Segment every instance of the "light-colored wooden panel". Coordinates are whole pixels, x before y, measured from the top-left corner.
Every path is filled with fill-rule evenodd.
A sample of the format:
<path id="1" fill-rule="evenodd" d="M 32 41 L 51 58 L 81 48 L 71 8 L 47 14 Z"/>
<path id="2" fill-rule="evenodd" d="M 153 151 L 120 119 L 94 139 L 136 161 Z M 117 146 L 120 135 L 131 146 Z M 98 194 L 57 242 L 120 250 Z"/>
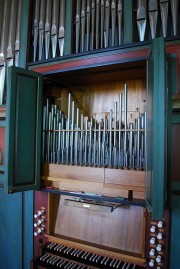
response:
<path id="1" fill-rule="evenodd" d="M 62 179 L 55 178 L 49 177 L 41 177 L 44 181 L 46 186 L 49 186 L 50 181 L 51 182 L 51 186 L 55 188 L 58 188 L 63 191 L 79 192 L 86 193 L 90 193 L 99 194 L 104 196 L 115 197 L 119 197 L 128 198 L 128 190 L 132 190 L 131 189 L 125 186 L 117 185 L 92 182 L 88 182 L 76 180 Z M 137 199 L 141 199 L 143 200 L 145 199 L 145 195 L 144 191 L 140 188 L 134 188 L 133 194 L 133 198 Z"/>
<path id="2" fill-rule="evenodd" d="M 53 177 L 63 179 L 71 179 L 84 181 L 97 182 L 104 182 L 104 168 L 89 167 L 77 166 L 66 165 L 52 164 L 44 164 L 42 167 L 42 175 L 45 176 Z"/>
<path id="3" fill-rule="evenodd" d="M 78 240 L 82 240 L 86 242 L 86 243 L 95 244 L 114 249 L 117 249 L 137 254 L 143 254 L 144 240 L 144 209 L 140 207 L 131 206 L 125 205 L 120 206 L 110 213 L 99 211 L 95 211 L 84 208 L 73 207 L 64 205 L 64 199 L 68 198 L 68 196 L 61 196 L 60 200 L 54 232 L 61 236 L 67 236 Z"/>
<path id="4" fill-rule="evenodd" d="M 105 171 L 105 183 L 119 184 L 120 185 L 129 186 L 129 188 L 133 190 L 134 187 L 139 187 L 143 189 L 145 189 L 145 171 L 124 170 L 122 169 L 110 169 L 106 168 Z"/>
<path id="5" fill-rule="evenodd" d="M 140 192 L 144 193 L 140 195 L 141 198 L 144 199 L 145 185 L 145 172 L 143 171 L 117 169 L 90 167 L 75 166 L 54 164 L 45 164 L 42 169 L 42 173 L 44 180 L 57 181 L 59 182 L 59 188 L 63 190 L 77 191 L 92 192 L 97 192 L 97 190 L 103 195 L 117 196 L 120 192 L 120 187 L 122 190 L 123 196 L 127 197 L 127 192 L 124 190 L 132 190 L 138 193 Z M 137 197 L 139 198 L 139 193 Z"/>
<path id="6" fill-rule="evenodd" d="M 50 234 L 51 233 L 54 231 L 56 219 L 57 213 L 59 202 L 59 195 L 55 194 L 51 195 L 53 194 L 48 193 L 48 221 L 46 227 L 47 231 L 46 232 Z"/>

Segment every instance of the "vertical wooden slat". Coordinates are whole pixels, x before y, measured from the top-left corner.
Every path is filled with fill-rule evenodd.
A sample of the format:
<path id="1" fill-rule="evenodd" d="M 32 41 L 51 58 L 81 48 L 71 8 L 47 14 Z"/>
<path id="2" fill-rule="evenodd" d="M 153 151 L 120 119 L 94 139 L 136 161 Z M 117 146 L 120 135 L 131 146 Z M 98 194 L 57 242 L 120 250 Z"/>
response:
<path id="1" fill-rule="evenodd" d="M 20 0 L 22 1 L 21 10 L 21 19 L 20 36 L 20 46 L 19 63 L 19 67 L 24 68 L 26 67 L 27 51 L 27 46 L 28 34 L 27 36 L 28 30 L 29 14 L 29 10 L 30 0 Z"/>
<path id="2" fill-rule="evenodd" d="M 73 24 L 72 22 L 73 18 L 72 14 L 73 8 L 73 2 L 75 1 L 70 0 L 66 0 L 66 9 L 65 26 L 65 40 L 64 55 L 67 55 L 72 53 L 72 38 Z"/>
<path id="3" fill-rule="evenodd" d="M 0 255 L 0 268 L 5 268 L 9 269 L 11 268 L 18 269 L 22 269 L 22 228 L 23 230 L 22 224 L 22 220 L 21 216 L 22 210 L 22 193 L 18 193 L 13 195 L 9 195 L 5 193 L 3 189 L 0 189 L 0 203 L 4 205 L 0 207 L 1 230 L 1 234 Z"/>
<path id="4" fill-rule="evenodd" d="M 124 42 L 122 43 L 126 44 L 131 43 L 133 42 L 132 38 L 133 40 L 133 1 L 131 0 L 126 0 L 125 2 L 124 0 L 124 5 L 123 9 L 124 9 L 123 14 L 124 32 L 123 34 L 124 38 Z"/>

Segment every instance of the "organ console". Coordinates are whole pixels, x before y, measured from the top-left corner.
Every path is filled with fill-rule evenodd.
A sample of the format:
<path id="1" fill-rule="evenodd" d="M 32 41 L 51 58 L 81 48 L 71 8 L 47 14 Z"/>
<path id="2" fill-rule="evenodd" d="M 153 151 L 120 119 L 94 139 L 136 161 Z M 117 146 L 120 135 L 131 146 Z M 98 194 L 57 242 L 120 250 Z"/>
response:
<path id="1" fill-rule="evenodd" d="M 168 260 L 167 261 L 168 245 L 169 217 L 169 213 L 167 210 L 162 221 L 151 220 L 151 215 L 142 207 L 125 204 L 105 202 L 100 203 L 91 199 L 84 199 L 70 195 L 36 191 L 35 198 L 35 203 L 37 208 L 35 208 L 34 225 L 35 258 L 31 262 L 31 269 L 43 269 L 48 268 L 52 269 L 59 268 L 73 269 L 98 268 L 108 269 L 115 268 L 132 269 L 149 268 L 167 268 Z"/>

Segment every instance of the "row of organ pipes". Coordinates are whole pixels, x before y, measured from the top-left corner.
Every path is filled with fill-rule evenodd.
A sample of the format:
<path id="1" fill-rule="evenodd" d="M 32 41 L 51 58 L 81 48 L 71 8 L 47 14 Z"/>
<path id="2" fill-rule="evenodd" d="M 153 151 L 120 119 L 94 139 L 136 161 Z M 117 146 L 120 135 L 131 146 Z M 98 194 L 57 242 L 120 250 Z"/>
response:
<path id="1" fill-rule="evenodd" d="M 175 36 L 177 35 L 178 15 L 178 0 L 148 0 L 150 1 L 144 0 L 137 0 L 137 24 L 139 39 L 140 41 L 144 41 L 147 27 L 148 16 L 149 18 L 149 22 L 151 33 L 151 37 L 152 39 L 156 37 L 157 24 L 158 20 L 159 14 L 160 13 L 162 27 L 162 31 L 163 37 L 167 37 L 167 29 L 168 23 L 169 9 L 171 9 L 172 24 L 173 30 L 173 35 Z"/>
<path id="2" fill-rule="evenodd" d="M 75 3 L 74 26 L 75 38 L 74 50 L 76 53 L 86 51 L 117 45 L 123 44 L 123 0 L 108 0 L 104 1 L 94 0 L 77 0 Z M 41 60 L 60 56 L 64 56 L 65 38 L 66 0 L 34 0 L 33 37 L 33 61 Z M 20 46 L 21 4 L 21 0 L 10 0 L 8 1 L 0 0 L 0 88 L 0 106 L 5 102 L 5 93 L 7 74 L 7 68 L 12 65 L 18 66 Z M 157 24 L 159 16 L 162 26 L 163 37 L 167 37 L 168 19 L 169 14 L 171 11 L 173 34 L 175 37 L 178 33 L 178 0 L 137 0 L 136 5 L 136 15 L 138 33 L 140 41 L 144 41 L 147 30 L 148 17 L 152 38 L 156 37 Z"/>
<path id="3" fill-rule="evenodd" d="M 122 25 L 123 11 L 123 0 L 109 0 L 105 1 L 93 0 L 76 0 L 74 21 L 75 29 L 75 53 L 122 44 L 123 29 Z M 65 39 L 65 30 L 66 0 L 35 0 L 33 27 L 33 61 L 46 59 L 64 55 Z M 21 0 L 10 0 L 8 1 L 0 0 L 0 88 L 0 106 L 5 102 L 5 93 L 7 74 L 7 68 L 12 65 L 18 66 L 20 46 L 21 5 Z M 152 39 L 156 36 L 157 23 L 160 12 L 163 36 L 167 37 L 168 16 L 170 8 L 171 12 L 173 33 L 175 37 L 178 33 L 178 0 L 148 0 L 137 0 L 137 27 L 140 41 L 144 41 L 147 28 L 148 16 Z"/>
<path id="4" fill-rule="evenodd" d="M 135 125 L 130 121 L 128 125 L 127 110 L 127 95 L 128 91 L 126 83 L 124 86 L 124 92 L 119 94 L 119 101 L 114 103 L 114 111 L 112 108 L 107 114 L 108 116 L 104 115 L 104 117 L 99 123 L 92 115 L 88 120 L 88 116 L 81 114 L 80 116 L 80 109 L 75 107 L 75 103 L 72 99 L 72 96 L 69 92 L 68 99 L 68 110 L 67 115 L 55 104 L 51 105 L 49 98 L 43 109 L 43 121 L 42 144 L 42 161 L 48 163 L 67 164 L 84 166 L 105 167 L 125 169 L 145 170 L 146 150 L 146 112 L 142 113 L 135 120 Z M 122 110 L 122 104 L 124 101 L 124 113 Z"/>
<path id="5" fill-rule="evenodd" d="M 65 12 L 66 14 L 65 8 L 66 0 L 36 0 L 34 9 L 33 38 L 33 44 L 34 48 L 33 57 L 33 61 L 57 57 L 58 55 L 63 57 L 64 51 L 65 25 Z M 59 51 L 58 49 L 59 46 Z"/>
<path id="6" fill-rule="evenodd" d="M 74 3 L 74 14 L 73 18 L 74 30 L 73 34 L 74 38 L 73 53 L 77 53 L 115 46 L 123 44 L 123 24 L 124 0 L 107 0 L 103 1 L 97 0 L 76 0 Z M 66 40 L 65 36 L 66 30 L 66 0 L 36 0 L 34 7 L 33 40 L 33 61 L 46 59 L 63 56 Z M 167 30 L 169 13 L 171 13 L 172 21 L 173 35 L 177 36 L 178 14 L 178 0 L 138 0 L 134 3 L 136 15 L 136 27 L 138 34 L 139 41 L 144 41 L 148 28 L 148 23 L 150 30 L 152 39 L 157 36 L 157 24 L 161 24 L 162 34 L 165 38 L 167 35 Z"/>
<path id="7" fill-rule="evenodd" d="M 9 1 L 0 0 L 0 105 L 3 105 L 5 101 L 5 92 L 7 76 L 7 69 L 8 67 L 13 65 L 18 66 L 19 62 L 20 40 L 20 35 L 21 13 L 21 0 L 7 0 Z"/>

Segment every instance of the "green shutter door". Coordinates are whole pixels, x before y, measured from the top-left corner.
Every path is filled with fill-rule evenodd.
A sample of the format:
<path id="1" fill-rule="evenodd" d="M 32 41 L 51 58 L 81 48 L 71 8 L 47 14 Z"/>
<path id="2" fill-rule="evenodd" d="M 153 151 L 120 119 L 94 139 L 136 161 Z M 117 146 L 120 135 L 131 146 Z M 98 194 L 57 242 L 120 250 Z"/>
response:
<path id="1" fill-rule="evenodd" d="M 152 52 L 149 58 L 148 62 L 147 87 L 147 160 L 146 183 L 147 188 L 146 193 L 147 202 L 149 207 L 152 212 L 152 217 L 155 219 L 162 219 L 164 210 L 165 200 L 166 192 L 165 194 L 166 184 L 166 176 L 167 144 L 167 138 L 166 119 L 167 115 L 166 108 L 167 91 L 166 80 L 166 63 L 164 47 L 164 38 L 157 38 L 153 40 Z"/>
<path id="2" fill-rule="evenodd" d="M 27 70 L 15 67 L 10 67 L 8 71 L 7 104 L 7 114 L 6 118 L 7 122 L 6 139 L 6 158 L 7 162 L 5 172 L 5 187 L 7 192 L 11 193 L 21 191 L 36 189 L 40 186 L 40 147 L 41 125 L 41 113 L 42 79 L 40 74 Z"/>

